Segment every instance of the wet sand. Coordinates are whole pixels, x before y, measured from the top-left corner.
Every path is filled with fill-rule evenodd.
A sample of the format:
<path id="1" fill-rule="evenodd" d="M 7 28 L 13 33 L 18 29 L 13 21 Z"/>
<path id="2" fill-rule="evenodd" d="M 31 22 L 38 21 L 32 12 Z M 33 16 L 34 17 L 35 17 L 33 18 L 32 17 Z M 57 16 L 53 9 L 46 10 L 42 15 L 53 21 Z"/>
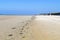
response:
<path id="1" fill-rule="evenodd" d="M 60 16 L 35 16 L 35 18 L 32 18 L 32 16 L 0 16 L 0 40 L 60 40 Z M 34 20 L 31 20 L 32 19 Z"/>

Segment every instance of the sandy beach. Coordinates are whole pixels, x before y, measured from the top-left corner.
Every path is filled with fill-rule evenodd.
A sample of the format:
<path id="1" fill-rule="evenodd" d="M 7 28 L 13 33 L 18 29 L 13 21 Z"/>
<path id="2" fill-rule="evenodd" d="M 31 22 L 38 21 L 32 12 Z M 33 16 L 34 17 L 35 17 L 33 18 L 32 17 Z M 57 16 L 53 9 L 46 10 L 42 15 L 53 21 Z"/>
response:
<path id="1" fill-rule="evenodd" d="M 32 24 L 32 28 L 34 37 L 35 40 L 60 40 L 60 16 L 36 16 L 35 19 Z"/>
<path id="2" fill-rule="evenodd" d="M 60 40 L 60 16 L 42 16 L 39 15 L 35 16 L 34 20 L 32 17 L 33 16 L 0 16 L 0 40 Z M 33 20 L 32 21 L 32 19 L 33 19 Z"/>
<path id="3" fill-rule="evenodd" d="M 26 35 L 27 33 L 23 31 L 27 31 L 26 28 L 28 28 L 26 25 L 28 24 L 29 20 L 31 20 L 31 18 L 32 16 L 0 16 L 0 40 L 22 40 L 22 38 L 24 38 L 24 35 Z M 25 34 L 22 33 L 25 33 Z M 25 27 L 26 26 L 26 27 Z M 22 34 L 23 34 L 23 35 Z"/>

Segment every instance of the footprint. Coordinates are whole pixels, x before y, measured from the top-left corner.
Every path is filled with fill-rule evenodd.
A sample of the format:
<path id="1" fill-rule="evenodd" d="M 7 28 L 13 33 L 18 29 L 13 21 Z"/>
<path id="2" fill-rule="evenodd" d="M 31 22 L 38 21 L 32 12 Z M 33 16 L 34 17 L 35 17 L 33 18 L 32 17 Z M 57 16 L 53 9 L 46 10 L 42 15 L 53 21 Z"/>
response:
<path id="1" fill-rule="evenodd" d="M 24 28 L 20 29 L 23 30 L 24 30 Z"/>
<path id="2" fill-rule="evenodd" d="M 11 34 L 7 35 L 10 36 L 14 36 Z"/>
<path id="3" fill-rule="evenodd" d="M 12 29 L 16 29 L 14 26 Z"/>
<path id="4" fill-rule="evenodd" d="M 29 29 L 29 27 L 25 28 L 28 29 Z"/>
<path id="5" fill-rule="evenodd" d="M 25 38 L 25 36 L 21 37 L 24 38 Z"/>
<path id="6" fill-rule="evenodd" d="M 19 33 L 22 34 L 24 33 Z"/>

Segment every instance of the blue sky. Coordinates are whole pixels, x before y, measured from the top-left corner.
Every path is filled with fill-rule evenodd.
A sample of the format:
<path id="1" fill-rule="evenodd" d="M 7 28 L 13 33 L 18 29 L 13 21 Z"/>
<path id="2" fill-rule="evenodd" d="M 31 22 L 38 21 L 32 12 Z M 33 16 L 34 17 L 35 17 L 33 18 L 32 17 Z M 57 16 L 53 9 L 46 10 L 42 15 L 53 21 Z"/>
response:
<path id="1" fill-rule="evenodd" d="M 52 12 L 60 12 L 60 0 L 0 0 L 0 14 L 35 14 L 44 13 L 48 13 L 49 11 Z"/>

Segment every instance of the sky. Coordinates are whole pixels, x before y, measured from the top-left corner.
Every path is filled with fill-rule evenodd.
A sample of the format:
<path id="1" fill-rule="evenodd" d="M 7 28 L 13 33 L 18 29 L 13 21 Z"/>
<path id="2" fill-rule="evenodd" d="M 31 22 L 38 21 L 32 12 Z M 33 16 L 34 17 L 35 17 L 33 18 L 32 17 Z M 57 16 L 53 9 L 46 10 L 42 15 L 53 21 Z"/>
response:
<path id="1" fill-rule="evenodd" d="M 0 14 L 38 14 L 43 13 L 56 12 L 60 12 L 60 0 L 0 0 Z"/>

